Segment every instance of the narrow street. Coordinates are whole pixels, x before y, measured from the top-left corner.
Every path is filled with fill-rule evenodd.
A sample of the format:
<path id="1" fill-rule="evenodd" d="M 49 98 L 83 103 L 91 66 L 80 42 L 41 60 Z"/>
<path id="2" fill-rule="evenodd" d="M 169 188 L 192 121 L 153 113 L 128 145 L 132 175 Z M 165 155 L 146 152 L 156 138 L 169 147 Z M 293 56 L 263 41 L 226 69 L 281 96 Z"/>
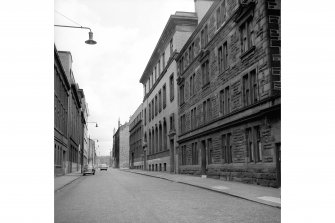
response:
<path id="1" fill-rule="evenodd" d="M 173 223 L 180 222 L 190 222 L 194 223 L 213 222 L 280 222 L 280 209 L 206 190 L 164 180 L 117 170 L 109 168 L 107 172 L 98 170 L 95 175 L 84 176 L 75 181 L 61 190 L 55 193 L 55 223 L 96 222 L 112 222 L 116 223 L 131 222 L 143 222 L 148 223 L 169 222 Z"/>

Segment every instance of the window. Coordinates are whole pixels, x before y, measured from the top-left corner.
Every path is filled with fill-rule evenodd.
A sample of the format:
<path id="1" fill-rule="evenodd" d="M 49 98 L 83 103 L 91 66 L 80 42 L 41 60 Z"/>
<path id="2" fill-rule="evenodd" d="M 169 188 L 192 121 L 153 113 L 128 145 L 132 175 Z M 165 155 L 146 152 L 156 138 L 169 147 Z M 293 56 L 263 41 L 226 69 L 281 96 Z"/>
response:
<path id="1" fill-rule="evenodd" d="M 258 126 L 256 126 L 252 128 L 247 128 L 246 131 L 247 150 L 247 157 L 249 158 L 248 161 L 251 162 L 262 162 L 262 149 L 260 137 L 260 127 Z"/>
<path id="2" fill-rule="evenodd" d="M 173 130 L 175 130 L 175 122 L 174 119 L 175 121 L 174 114 L 173 112 L 170 116 L 170 131 Z"/>
<path id="3" fill-rule="evenodd" d="M 157 79 L 157 67 L 155 66 L 154 70 L 155 80 L 154 81 L 158 80 Z"/>
<path id="4" fill-rule="evenodd" d="M 147 118 L 146 113 L 146 107 L 144 110 L 144 125 L 146 125 L 146 116 Z"/>
<path id="5" fill-rule="evenodd" d="M 228 85 L 225 89 L 225 104 L 224 102 L 225 106 L 225 114 L 228 114 L 230 111 L 230 90 Z"/>
<path id="6" fill-rule="evenodd" d="M 201 70 L 202 68 L 202 80 L 203 86 L 204 86 L 209 83 L 209 62 L 207 59 L 202 65 Z"/>
<path id="7" fill-rule="evenodd" d="M 247 157 L 249 158 L 248 161 L 250 162 L 254 162 L 254 148 L 252 136 L 252 132 L 251 128 L 247 128 L 246 130 L 246 134 L 247 150 Z"/>
<path id="8" fill-rule="evenodd" d="M 222 158 L 224 161 L 224 163 L 232 163 L 232 154 L 231 137 L 231 133 L 226 134 L 222 135 Z"/>
<path id="9" fill-rule="evenodd" d="M 216 13 L 216 19 L 217 25 L 217 29 L 220 28 L 221 24 L 222 24 L 221 19 L 221 7 L 218 7 Z"/>
<path id="10" fill-rule="evenodd" d="M 195 93 L 195 73 L 191 75 L 190 78 L 190 96 L 193 96 Z"/>
<path id="11" fill-rule="evenodd" d="M 227 136 L 227 145 L 226 143 L 227 151 L 227 163 L 232 163 L 232 152 L 231 137 L 231 133 L 228 133 Z"/>
<path id="12" fill-rule="evenodd" d="M 192 43 L 189 47 L 189 55 L 188 53 L 189 57 L 189 64 L 191 64 L 193 60 L 194 56 L 194 43 Z"/>
<path id="13" fill-rule="evenodd" d="M 243 79 L 243 102 L 244 106 L 247 106 L 254 103 L 258 101 L 258 83 L 256 71 L 255 69 L 251 71 L 243 76 L 242 81 Z"/>
<path id="14" fill-rule="evenodd" d="M 154 117 L 154 107 L 155 107 L 154 103 L 154 99 L 153 98 L 151 104 L 152 110 L 152 114 L 151 112 L 152 116 L 151 118 L 153 121 Z"/>
<path id="15" fill-rule="evenodd" d="M 241 44 L 241 48 L 242 52 L 243 53 L 247 51 L 253 47 L 254 45 L 254 33 L 252 21 L 252 18 L 250 18 L 244 22 L 240 27 Z"/>
<path id="16" fill-rule="evenodd" d="M 149 104 L 149 123 L 151 120 L 151 101 Z"/>
<path id="17" fill-rule="evenodd" d="M 161 112 L 162 108 L 162 94 L 160 89 L 158 95 L 159 93 L 158 101 L 159 99 L 159 112 Z"/>
<path id="18" fill-rule="evenodd" d="M 155 98 L 155 116 L 157 116 L 158 112 L 158 97 L 156 93 Z"/>
<path id="19" fill-rule="evenodd" d="M 170 42 L 170 57 L 172 57 L 173 51 L 173 39 L 171 39 Z"/>
<path id="20" fill-rule="evenodd" d="M 212 139 L 208 139 L 207 141 L 208 149 L 208 162 L 209 164 L 213 164 L 214 162 L 213 152 Z"/>
<path id="21" fill-rule="evenodd" d="M 187 50 L 185 53 L 185 57 L 183 58 L 185 58 L 184 62 L 185 64 L 184 65 L 184 69 L 186 69 L 189 63 L 188 60 L 189 58 Z"/>
<path id="22" fill-rule="evenodd" d="M 160 76 L 161 72 L 161 63 L 159 59 L 157 66 L 158 66 L 158 78 Z"/>
<path id="23" fill-rule="evenodd" d="M 185 118 L 185 114 L 181 116 L 180 120 L 181 128 L 180 127 L 181 133 L 184 133 L 186 130 L 185 126 L 186 122 Z"/>
<path id="24" fill-rule="evenodd" d="M 250 103 L 250 94 L 249 85 L 248 74 L 247 74 L 243 76 L 243 102 L 244 106 L 248 106 Z"/>
<path id="25" fill-rule="evenodd" d="M 218 49 L 218 60 L 219 74 L 223 71 L 223 50 L 221 45 Z"/>
<path id="26" fill-rule="evenodd" d="M 184 85 L 183 83 L 180 87 L 180 104 L 181 106 L 184 102 Z"/>
<path id="27" fill-rule="evenodd" d="M 162 55 L 162 59 L 163 71 L 165 67 L 165 52 L 164 51 Z"/>
<path id="28" fill-rule="evenodd" d="M 221 4 L 221 24 L 225 21 L 226 17 L 226 13 L 225 0 L 223 0 L 223 2 Z"/>
<path id="29" fill-rule="evenodd" d="M 256 72 L 256 70 L 252 70 L 250 73 L 250 77 L 251 83 L 250 82 L 251 90 L 251 103 L 254 103 L 258 101 L 258 80 Z"/>
<path id="30" fill-rule="evenodd" d="M 197 143 L 195 142 L 196 143 L 192 143 L 192 165 L 198 165 L 198 156 Z"/>
<path id="31" fill-rule="evenodd" d="M 207 99 L 207 121 L 210 121 L 212 117 L 212 108 L 211 99 L 209 99 L 211 98 Z"/>
<path id="32" fill-rule="evenodd" d="M 221 90 L 219 96 L 219 102 L 220 114 L 223 115 L 225 114 L 224 109 L 225 111 L 224 96 L 224 90 Z"/>
<path id="33" fill-rule="evenodd" d="M 174 74 L 171 74 L 170 77 L 170 100 L 171 102 L 174 98 Z"/>
<path id="34" fill-rule="evenodd" d="M 207 103 L 205 100 L 203 103 L 203 125 L 206 121 L 207 113 L 206 115 L 207 109 Z"/>
<path id="35" fill-rule="evenodd" d="M 191 112 L 191 129 L 193 129 L 197 127 L 196 119 L 197 121 L 196 116 L 196 107 L 192 109 Z"/>
<path id="36" fill-rule="evenodd" d="M 163 110 L 166 106 L 166 84 L 164 84 L 163 87 Z"/>
<path id="37" fill-rule="evenodd" d="M 186 146 L 184 146 L 186 145 L 182 146 L 182 165 L 186 165 Z"/>
<path id="38" fill-rule="evenodd" d="M 182 57 L 180 61 L 180 74 L 183 73 L 184 69 L 184 57 Z"/>
<path id="39" fill-rule="evenodd" d="M 208 40 L 208 29 L 207 24 L 201 32 L 201 47 L 202 49 L 205 48 L 206 44 L 207 46 Z"/>
<path id="40" fill-rule="evenodd" d="M 229 69 L 228 68 L 228 50 L 227 43 L 226 41 L 223 45 L 223 70 Z"/>
<path id="41" fill-rule="evenodd" d="M 257 158 L 256 162 L 261 162 L 262 160 L 262 148 L 261 143 L 260 132 L 260 128 L 261 127 L 257 126 L 255 128 L 254 126 L 255 140 L 255 147 Z"/>

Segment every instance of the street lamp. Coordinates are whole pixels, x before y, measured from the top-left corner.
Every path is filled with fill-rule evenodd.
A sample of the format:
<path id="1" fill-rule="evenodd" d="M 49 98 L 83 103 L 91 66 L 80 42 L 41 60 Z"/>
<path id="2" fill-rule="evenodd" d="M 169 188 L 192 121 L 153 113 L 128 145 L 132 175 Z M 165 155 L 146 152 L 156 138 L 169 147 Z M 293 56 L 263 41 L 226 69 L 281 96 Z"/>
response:
<path id="1" fill-rule="evenodd" d="M 73 26 L 57 25 L 53 25 L 57 27 L 73 28 L 88 29 L 90 30 L 89 33 L 89 39 L 85 41 L 86 44 L 93 45 L 97 43 L 94 39 L 93 41 L 93 33 L 90 28 L 89 27 L 77 26 Z"/>

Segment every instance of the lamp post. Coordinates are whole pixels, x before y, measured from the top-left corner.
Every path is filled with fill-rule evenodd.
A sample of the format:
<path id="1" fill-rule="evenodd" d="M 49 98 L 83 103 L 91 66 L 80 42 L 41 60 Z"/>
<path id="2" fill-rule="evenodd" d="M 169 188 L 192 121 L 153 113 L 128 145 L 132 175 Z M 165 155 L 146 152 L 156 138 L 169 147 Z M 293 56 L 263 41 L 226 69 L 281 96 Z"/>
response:
<path id="1" fill-rule="evenodd" d="M 86 122 L 89 123 L 95 123 L 96 125 L 96 127 L 98 127 L 98 123 L 96 122 Z"/>
<path id="2" fill-rule="evenodd" d="M 53 25 L 57 27 L 73 28 L 88 29 L 90 30 L 89 33 L 89 39 L 85 41 L 86 44 L 93 45 L 97 43 L 94 39 L 93 41 L 93 33 L 90 28 L 88 27 L 78 26 L 74 26 L 58 25 Z"/>

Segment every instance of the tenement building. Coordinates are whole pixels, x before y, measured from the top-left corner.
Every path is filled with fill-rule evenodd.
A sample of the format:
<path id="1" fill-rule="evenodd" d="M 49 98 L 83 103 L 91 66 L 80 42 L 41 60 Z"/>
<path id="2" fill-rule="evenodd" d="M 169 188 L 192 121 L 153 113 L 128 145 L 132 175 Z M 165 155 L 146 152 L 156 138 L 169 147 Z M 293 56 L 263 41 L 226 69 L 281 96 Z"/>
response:
<path id="1" fill-rule="evenodd" d="M 143 149 L 142 145 L 143 127 L 142 119 L 143 113 L 142 102 L 141 104 L 130 118 L 129 123 L 129 135 L 130 133 L 129 140 L 129 167 L 133 169 L 145 169 L 146 163 L 146 153 Z"/>
<path id="2" fill-rule="evenodd" d="M 68 118 L 67 116 L 68 122 L 68 157 L 66 165 L 66 169 L 67 169 L 66 173 L 77 172 L 81 170 L 81 155 L 83 135 L 82 115 L 81 110 L 81 104 L 80 97 L 78 92 L 79 90 L 79 86 L 75 81 L 72 69 L 72 56 L 70 52 L 66 51 L 58 51 L 59 56 L 61 60 L 62 64 L 71 87 L 69 91 L 68 104 Z"/>
<path id="3" fill-rule="evenodd" d="M 143 84 L 144 93 L 143 106 L 144 115 L 143 119 L 143 151 L 147 156 L 146 165 L 146 169 L 150 171 L 169 171 L 174 172 L 177 168 L 175 160 L 176 154 L 177 129 L 175 128 L 177 125 L 177 87 L 176 83 L 177 73 L 177 65 L 175 59 L 181 49 L 194 30 L 197 24 L 197 18 L 195 13 L 183 12 L 176 12 L 175 15 L 171 15 L 164 29 L 141 77 L 139 82 Z"/>
<path id="4" fill-rule="evenodd" d="M 70 88 L 70 85 L 67 78 L 56 48 L 54 45 L 54 172 L 55 176 L 62 175 L 66 174 L 66 164 L 68 148 L 68 139 L 67 135 L 68 129 L 67 123 L 68 119 L 68 92 Z"/>
<path id="5" fill-rule="evenodd" d="M 178 110 L 179 130 L 178 134 L 180 173 L 195 174 L 224 179 L 275 187 L 280 185 L 280 158 L 281 142 L 280 133 L 281 125 L 280 60 L 280 0 L 220 0 L 213 3 L 178 55 Z M 149 100 L 153 100 L 152 95 Z"/>

